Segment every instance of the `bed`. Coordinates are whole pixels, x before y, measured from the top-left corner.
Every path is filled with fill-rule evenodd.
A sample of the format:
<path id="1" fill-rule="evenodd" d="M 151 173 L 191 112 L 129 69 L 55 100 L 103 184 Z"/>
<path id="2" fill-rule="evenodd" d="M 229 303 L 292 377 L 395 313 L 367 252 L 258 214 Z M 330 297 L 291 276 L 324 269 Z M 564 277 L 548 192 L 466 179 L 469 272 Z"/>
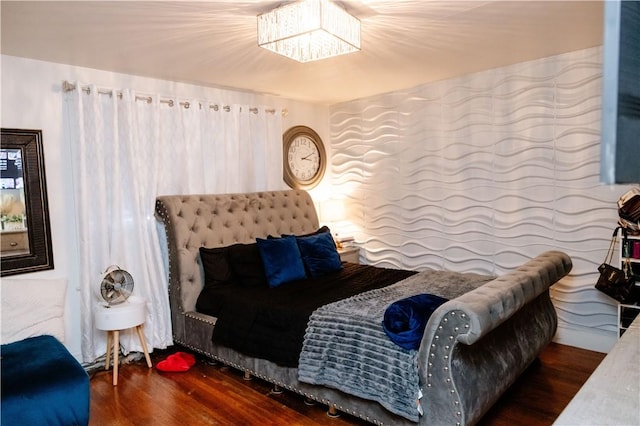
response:
<path id="1" fill-rule="evenodd" d="M 549 295 L 549 287 L 570 272 L 572 266 L 570 258 L 562 252 L 554 251 L 543 253 L 510 272 L 498 277 L 484 277 L 441 271 L 425 271 L 405 277 L 392 286 L 376 289 L 328 304 L 312 313 L 306 335 L 324 334 L 323 318 L 360 309 L 382 315 L 381 305 L 388 309 L 398 295 L 413 295 L 411 288 L 422 285 L 420 293 L 444 294 L 447 300 L 435 309 L 424 326 L 424 332 L 416 350 L 406 352 L 398 364 L 416 372 L 406 373 L 406 380 L 415 381 L 421 398 L 410 415 L 400 415 L 387 404 L 370 398 L 366 381 L 348 380 L 348 389 L 337 387 L 331 377 L 312 378 L 315 360 L 303 362 L 303 355 L 315 352 L 305 338 L 299 366 L 287 365 L 251 355 L 228 346 L 214 343 L 212 337 L 219 318 L 197 311 L 196 305 L 205 285 L 205 275 L 199 250 L 203 247 L 213 249 L 253 243 L 271 236 L 312 235 L 320 229 L 312 198 L 306 191 L 287 190 L 257 193 L 159 196 L 156 201 L 156 217 L 164 227 L 168 257 L 168 286 L 174 342 L 194 351 L 328 406 L 330 413 L 342 411 L 376 424 L 475 424 L 553 338 L 557 325 L 557 317 Z M 360 328 L 355 319 L 344 327 Z M 379 339 L 380 330 L 373 330 L 371 339 Z M 360 368 L 367 369 L 366 361 L 360 360 Z"/>

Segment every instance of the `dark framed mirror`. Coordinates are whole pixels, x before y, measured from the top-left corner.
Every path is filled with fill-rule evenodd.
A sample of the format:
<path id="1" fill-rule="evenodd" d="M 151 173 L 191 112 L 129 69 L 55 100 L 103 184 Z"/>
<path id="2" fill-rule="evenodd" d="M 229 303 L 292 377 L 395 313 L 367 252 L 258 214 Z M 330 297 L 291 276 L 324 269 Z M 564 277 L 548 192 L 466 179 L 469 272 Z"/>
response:
<path id="1" fill-rule="evenodd" d="M 1 128 L 0 157 L 0 276 L 4 276 L 53 269 L 53 257 L 45 175 L 44 157 L 42 143 L 42 132 L 37 130 L 9 129 Z"/>

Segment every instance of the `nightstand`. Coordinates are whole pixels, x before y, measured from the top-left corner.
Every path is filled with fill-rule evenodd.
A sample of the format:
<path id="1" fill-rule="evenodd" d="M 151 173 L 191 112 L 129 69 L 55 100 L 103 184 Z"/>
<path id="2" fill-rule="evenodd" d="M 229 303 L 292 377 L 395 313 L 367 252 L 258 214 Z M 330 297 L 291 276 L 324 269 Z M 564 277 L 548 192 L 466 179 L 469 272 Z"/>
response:
<path id="1" fill-rule="evenodd" d="M 118 381 L 118 357 L 120 349 L 119 340 L 119 331 L 135 327 L 137 333 L 143 349 L 148 368 L 152 368 L 152 365 L 142 330 L 142 326 L 146 318 L 146 305 L 145 300 L 133 297 L 130 297 L 125 303 L 114 305 L 98 305 L 94 313 L 95 325 L 97 329 L 107 331 L 107 348 L 106 355 L 105 370 L 108 370 L 110 365 L 110 355 L 113 350 L 113 385 L 116 386 Z"/>
<path id="2" fill-rule="evenodd" d="M 353 246 L 349 246 L 347 247 L 339 248 L 338 251 L 341 261 L 346 262 L 352 263 L 359 264 L 359 247 Z"/>

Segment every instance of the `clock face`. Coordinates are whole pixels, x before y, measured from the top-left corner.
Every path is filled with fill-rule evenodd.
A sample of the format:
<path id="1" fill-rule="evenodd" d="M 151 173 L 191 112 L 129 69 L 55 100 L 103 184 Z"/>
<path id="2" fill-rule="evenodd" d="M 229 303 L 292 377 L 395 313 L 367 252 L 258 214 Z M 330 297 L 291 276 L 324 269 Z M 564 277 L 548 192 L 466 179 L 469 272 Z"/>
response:
<path id="1" fill-rule="evenodd" d="M 293 176 L 300 181 L 308 181 L 316 176 L 320 169 L 320 155 L 319 148 L 312 139 L 304 135 L 302 135 L 295 138 L 289 146 L 288 153 L 288 165 Z"/>
<path id="2" fill-rule="evenodd" d="M 315 187 L 322 179 L 324 175 L 327 163 L 325 148 L 321 139 L 317 133 L 308 127 L 304 126 L 294 126 L 285 132 L 283 136 L 283 180 L 291 187 L 297 189 L 309 189 Z"/>

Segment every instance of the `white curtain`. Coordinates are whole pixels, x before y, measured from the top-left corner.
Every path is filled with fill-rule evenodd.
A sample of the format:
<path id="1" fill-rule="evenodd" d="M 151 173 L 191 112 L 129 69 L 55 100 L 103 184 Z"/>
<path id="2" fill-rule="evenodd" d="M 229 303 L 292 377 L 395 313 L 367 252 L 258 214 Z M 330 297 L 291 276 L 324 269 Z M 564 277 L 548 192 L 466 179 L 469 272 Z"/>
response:
<path id="1" fill-rule="evenodd" d="M 282 173 L 281 146 L 282 124 L 281 111 L 240 105 L 212 108 L 209 103 L 197 100 L 172 99 L 171 104 L 166 97 L 144 95 L 137 97 L 135 91 L 128 89 L 118 91 L 122 96 L 100 93 L 96 86 L 76 83 L 77 89 L 66 94 L 71 141 L 74 192 L 78 229 L 78 265 L 81 285 L 82 355 L 85 362 L 92 361 L 104 354 L 106 349 L 106 333 L 95 329 L 92 315 L 95 305 L 102 301 L 99 290 L 101 279 L 108 266 L 115 264 L 131 273 L 135 283 L 134 294 L 146 300 L 148 313 L 144 328 L 145 336 L 150 348 L 165 348 L 172 343 L 166 272 L 154 214 L 155 199 L 157 195 L 240 192 L 282 189 Z M 143 351 L 133 329 L 121 334 L 121 343 L 125 351 Z"/>

